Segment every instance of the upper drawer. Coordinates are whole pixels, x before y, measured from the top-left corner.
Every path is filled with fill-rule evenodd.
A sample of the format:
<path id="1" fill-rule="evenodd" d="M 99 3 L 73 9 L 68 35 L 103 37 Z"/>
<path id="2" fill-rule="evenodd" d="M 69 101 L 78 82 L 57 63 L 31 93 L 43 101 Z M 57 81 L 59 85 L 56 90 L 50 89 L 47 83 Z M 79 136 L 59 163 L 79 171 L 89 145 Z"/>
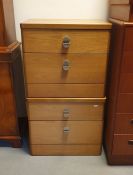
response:
<path id="1" fill-rule="evenodd" d="M 59 30 L 53 29 L 55 30 L 47 29 L 25 29 L 22 34 L 23 36 L 23 48 L 24 52 L 36 52 L 55 53 L 87 53 L 91 52 L 100 53 L 104 53 L 108 52 L 109 45 L 110 33 L 108 30 Z"/>
<path id="2" fill-rule="evenodd" d="M 25 70 L 27 81 L 27 83 L 105 83 L 106 70 L 107 60 L 107 54 L 67 54 L 69 55 L 62 54 L 64 55 L 58 54 L 51 54 L 31 53 L 25 53 L 24 56 Z"/>
<path id="3" fill-rule="evenodd" d="M 59 102 L 46 102 L 45 99 L 40 99 L 40 101 L 39 101 L 36 99 L 30 99 L 28 103 L 28 106 L 29 120 L 101 120 L 103 119 L 104 103 L 102 99 L 101 102 L 97 101 L 93 102 L 72 102 L 72 100 L 71 100 L 68 102 L 60 102 L 60 98 L 58 101 Z M 97 100 L 99 100 L 98 98 Z"/>

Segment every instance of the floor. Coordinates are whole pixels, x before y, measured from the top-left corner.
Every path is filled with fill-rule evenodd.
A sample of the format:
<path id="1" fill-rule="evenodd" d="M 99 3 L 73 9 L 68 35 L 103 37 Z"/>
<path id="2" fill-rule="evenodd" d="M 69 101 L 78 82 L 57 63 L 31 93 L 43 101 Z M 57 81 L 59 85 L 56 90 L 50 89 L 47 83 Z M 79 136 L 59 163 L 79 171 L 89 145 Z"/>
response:
<path id="1" fill-rule="evenodd" d="M 31 156 L 29 155 L 27 146 L 25 141 L 23 148 L 19 149 L 16 149 L 8 147 L 3 147 L 6 145 L 0 145 L 0 175 L 132 175 L 133 173 L 133 166 L 111 166 L 107 165 L 104 153 L 103 152 L 101 156 L 96 156 L 92 157 L 86 156 L 85 157 L 79 156 L 72 157 L 66 156 Z"/>

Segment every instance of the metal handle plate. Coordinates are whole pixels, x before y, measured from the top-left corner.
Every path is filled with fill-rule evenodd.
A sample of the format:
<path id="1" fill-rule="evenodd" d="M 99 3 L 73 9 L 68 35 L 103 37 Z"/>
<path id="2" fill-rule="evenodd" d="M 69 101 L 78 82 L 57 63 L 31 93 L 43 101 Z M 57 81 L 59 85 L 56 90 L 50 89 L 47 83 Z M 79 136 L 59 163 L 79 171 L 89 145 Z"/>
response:
<path id="1" fill-rule="evenodd" d="M 69 36 L 65 36 L 63 39 L 63 47 L 66 49 L 68 49 L 71 43 L 70 41 L 70 37 Z"/>
<path id="2" fill-rule="evenodd" d="M 128 143 L 129 145 L 133 145 L 133 140 L 129 140 Z"/>
<path id="3" fill-rule="evenodd" d="M 69 110 L 70 109 L 64 109 L 63 114 L 64 118 L 69 118 L 70 113 Z"/>
<path id="4" fill-rule="evenodd" d="M 64 133 L 69 133 L 70 132 L 70 128 L 68 127 L 64 127 Z"/>
<path id="5" fill-rule="evenodd" d="M 68 60 L 64 60 L 63 66 L 63 70 L 66 71 L 68 71 L 69 70 L 71 66 L 70 65 L 70 61 Z"/>
<path id="6" fill-rule="evenodd" d="M 131 119 L 130 123 L 133 124 L 133 119 Z"/>

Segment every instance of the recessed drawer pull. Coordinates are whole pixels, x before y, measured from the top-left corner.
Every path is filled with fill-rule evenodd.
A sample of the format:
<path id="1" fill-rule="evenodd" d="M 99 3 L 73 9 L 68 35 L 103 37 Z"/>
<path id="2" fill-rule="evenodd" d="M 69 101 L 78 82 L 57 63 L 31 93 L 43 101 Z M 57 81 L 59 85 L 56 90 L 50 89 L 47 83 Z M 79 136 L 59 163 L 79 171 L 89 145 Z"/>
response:
<path id="1" fill-rule="evenodd" d="M 70 109 L 64 109 L 63 114 L 64 118 L 69 118 L 70 113 L 69 110 Z"/>
<path id="2" fill-rule="evenodd" d="M 68 71 L 70 68 L 70 61 L 68 60 L 64 60 L 63 66 L 63 70 L 66 71 Z"/>
<path id="3" fill-rule="evenodd" d="M 133 123 L 133 119 L 132 118 L 130 122 L 131 122 L 132 125 Z"/>
<path id="4" fill-rule="evenodd" d="M 70 128 L 68 127 L 64 127 L 64 133 L 69 133 L 70 132 Z"/>
<path id="5" fill-rule="evenodd" d="M 129 145 L 133 145 L 133 140 L 129 140 L 128 143 Z"/>
<path id="6" fill-rule="evenodd" d="M 71 43 L 70 40 L 69 36 L 65 36 L 63 39 L 63 47 L 66 49 L 68 49 Z"/>

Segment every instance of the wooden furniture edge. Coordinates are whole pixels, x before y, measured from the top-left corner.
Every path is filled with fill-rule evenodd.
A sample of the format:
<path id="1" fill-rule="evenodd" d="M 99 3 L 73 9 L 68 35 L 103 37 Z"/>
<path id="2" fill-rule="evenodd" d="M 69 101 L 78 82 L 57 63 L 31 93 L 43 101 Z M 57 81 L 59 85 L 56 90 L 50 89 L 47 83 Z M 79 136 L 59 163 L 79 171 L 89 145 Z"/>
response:
<path id="1" fill-rule="evenodd" d="M 40 29 L 44 28 L 48 29 L 52 28 L 53 29 L 110 29 L 112 28 L 112 24 L 110 22 L 104 21 L 95 21 L 89 20 L 69 19 L 55 19 L 57 20 L 49 19 L 30 19 L 20 24 L 21 29 L 32 29 L 34 26 L 34 30 L 36 28 Z"/>
<path id="2" fill-rule="evenodd" d="M 27 102 L 80 102 L 78 103 L 83 102 L 101 102 L 102 103 L 106 101 L 106 97 L 102 98 L 26 98 Z"/>

